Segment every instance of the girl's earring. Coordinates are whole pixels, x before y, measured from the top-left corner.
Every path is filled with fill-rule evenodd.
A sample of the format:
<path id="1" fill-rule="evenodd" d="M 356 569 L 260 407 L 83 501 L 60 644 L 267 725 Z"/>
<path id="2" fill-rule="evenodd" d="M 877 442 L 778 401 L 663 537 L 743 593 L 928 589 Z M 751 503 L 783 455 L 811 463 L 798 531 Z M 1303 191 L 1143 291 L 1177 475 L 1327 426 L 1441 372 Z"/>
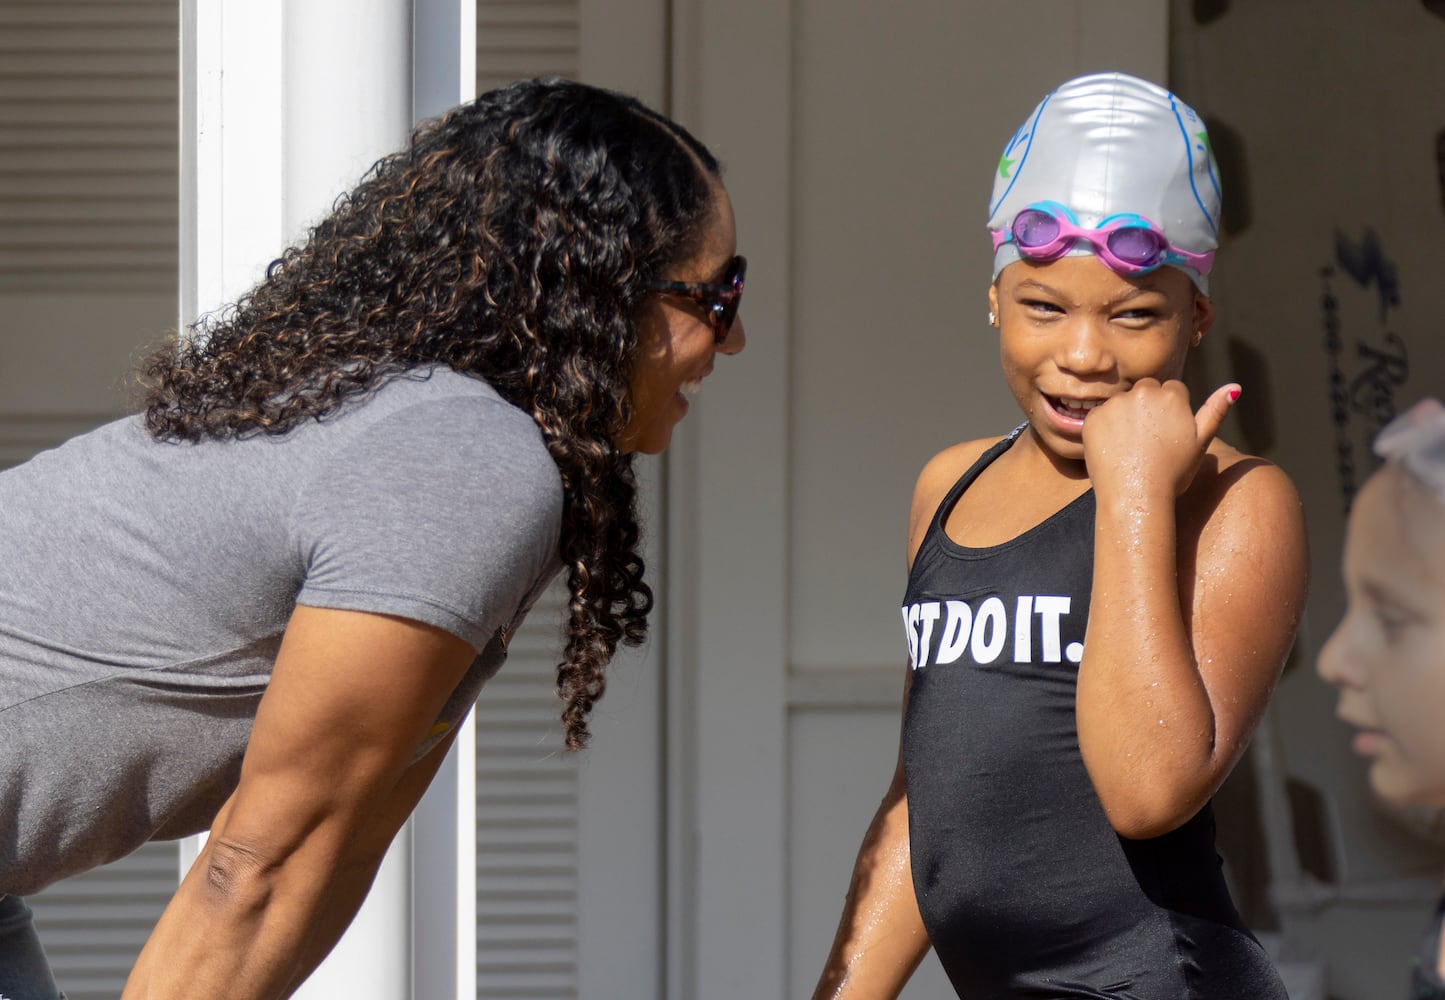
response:
<path id="1" fill-rule="evenodd" d="M 990 326 L 997 326 L 997 319 L 996 314 L 991 309 L 988 313 L 988 322 Z"/>
<path id="2" fill-rule="evenodd" d="M 1203 331 L 1196 331 L 1191 340 L 1191 346 L 1198 348 L 1202 342 L 1204 336 Z"/>

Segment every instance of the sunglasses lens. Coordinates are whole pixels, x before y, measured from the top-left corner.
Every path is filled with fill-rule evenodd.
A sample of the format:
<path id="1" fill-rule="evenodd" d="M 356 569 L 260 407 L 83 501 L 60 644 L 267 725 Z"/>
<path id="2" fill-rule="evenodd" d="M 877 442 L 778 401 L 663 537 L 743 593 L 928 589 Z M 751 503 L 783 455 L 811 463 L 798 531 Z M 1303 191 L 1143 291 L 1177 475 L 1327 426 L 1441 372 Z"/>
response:
<path id="1" fill-rule="evenodd" d="M 746 271 L 746 259 L 740 255 L 734 257 L 722 283 L 728 290 L 720 295 L 713 308 L 716 321 L 716 328 L 720 335 L 725 337 L 734 322 L 740 306 Z"/>
<path id="2" fill-rule="evenodd" d="M 1161 261 L 1166 250 L 1166 244 L 1159 234 L 1149 229 L 1137 226 L 1128 226 L 1111 231 L 1107 237 L 1107 246 L 1114 255 L 1125 262 L 1136 266 L 1145 267 L 1153 266 Z"/>
<path id="3" fill-rule="evenodd" d="M 1035 209 L 1026 209 L 1016 216 L 1011 228 L 1015 239 L 1022 249 L 1031 249 L 1044 247 L 1058 239 L 1061 231 L 1059 221 L 1048 213 Z"/>
<path id="4" fill-rule="evenodd" d="M 714 313 L 716 318 L 715 327 L 720 334 L 725 335 L 730 331 L 736 316 L 738 308 L 738 300 L 735 296 L 726 301 L 719 302 Z"/>

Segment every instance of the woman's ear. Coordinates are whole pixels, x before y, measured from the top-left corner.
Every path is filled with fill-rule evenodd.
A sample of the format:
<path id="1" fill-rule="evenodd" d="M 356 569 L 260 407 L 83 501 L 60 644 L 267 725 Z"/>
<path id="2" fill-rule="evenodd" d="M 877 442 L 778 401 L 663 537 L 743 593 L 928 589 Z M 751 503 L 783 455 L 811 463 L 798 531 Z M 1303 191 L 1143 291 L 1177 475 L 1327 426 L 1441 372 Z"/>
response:
<path id="1" fill-rule="evenodd" d="M 999 311 L 998 290 L 997 281 L 990 284 L 988 293 L 989 309 L 988 313 L 990 326 L 997 327 L 999 324 Z"/>

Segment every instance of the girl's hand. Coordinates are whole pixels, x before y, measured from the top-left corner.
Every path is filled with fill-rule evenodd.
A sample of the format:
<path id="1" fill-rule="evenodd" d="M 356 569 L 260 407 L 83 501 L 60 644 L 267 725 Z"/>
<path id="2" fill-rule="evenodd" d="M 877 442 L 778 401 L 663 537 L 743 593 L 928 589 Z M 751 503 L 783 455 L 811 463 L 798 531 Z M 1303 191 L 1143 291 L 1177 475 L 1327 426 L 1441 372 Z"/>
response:
<path id="1" fill-rule="evenodd" d="M 1163 383 L 1147 377 L 1090 412 L 1084 423 L 1083 439 L 1087 471 L 1097 493 L 1104 495 L 1138 494 L 1141 498 L 1163 494 L 1175 499 L 1188 489 L 1202 460 L 1241 388 L 1233 382 L 1217 389 L 1196 413 L 1192 411 L 1186 386 L 1175 379 Z"/>

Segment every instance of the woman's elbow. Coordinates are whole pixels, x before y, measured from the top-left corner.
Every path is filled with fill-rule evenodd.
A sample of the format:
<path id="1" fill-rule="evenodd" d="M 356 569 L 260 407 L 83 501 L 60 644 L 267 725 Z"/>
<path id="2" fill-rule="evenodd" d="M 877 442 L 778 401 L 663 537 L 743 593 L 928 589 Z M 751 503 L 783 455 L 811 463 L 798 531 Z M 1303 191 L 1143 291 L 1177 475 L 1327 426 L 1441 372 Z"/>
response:
<path id="1" fill-rule="evenodd" d="M 249 846 L 212 834 L 199 862 L 207 899 L 219 907 L 259 911 L 265 908 L 274 889 L 275 875 L 281 868 L 283 859 L 274 858 Z"/>

